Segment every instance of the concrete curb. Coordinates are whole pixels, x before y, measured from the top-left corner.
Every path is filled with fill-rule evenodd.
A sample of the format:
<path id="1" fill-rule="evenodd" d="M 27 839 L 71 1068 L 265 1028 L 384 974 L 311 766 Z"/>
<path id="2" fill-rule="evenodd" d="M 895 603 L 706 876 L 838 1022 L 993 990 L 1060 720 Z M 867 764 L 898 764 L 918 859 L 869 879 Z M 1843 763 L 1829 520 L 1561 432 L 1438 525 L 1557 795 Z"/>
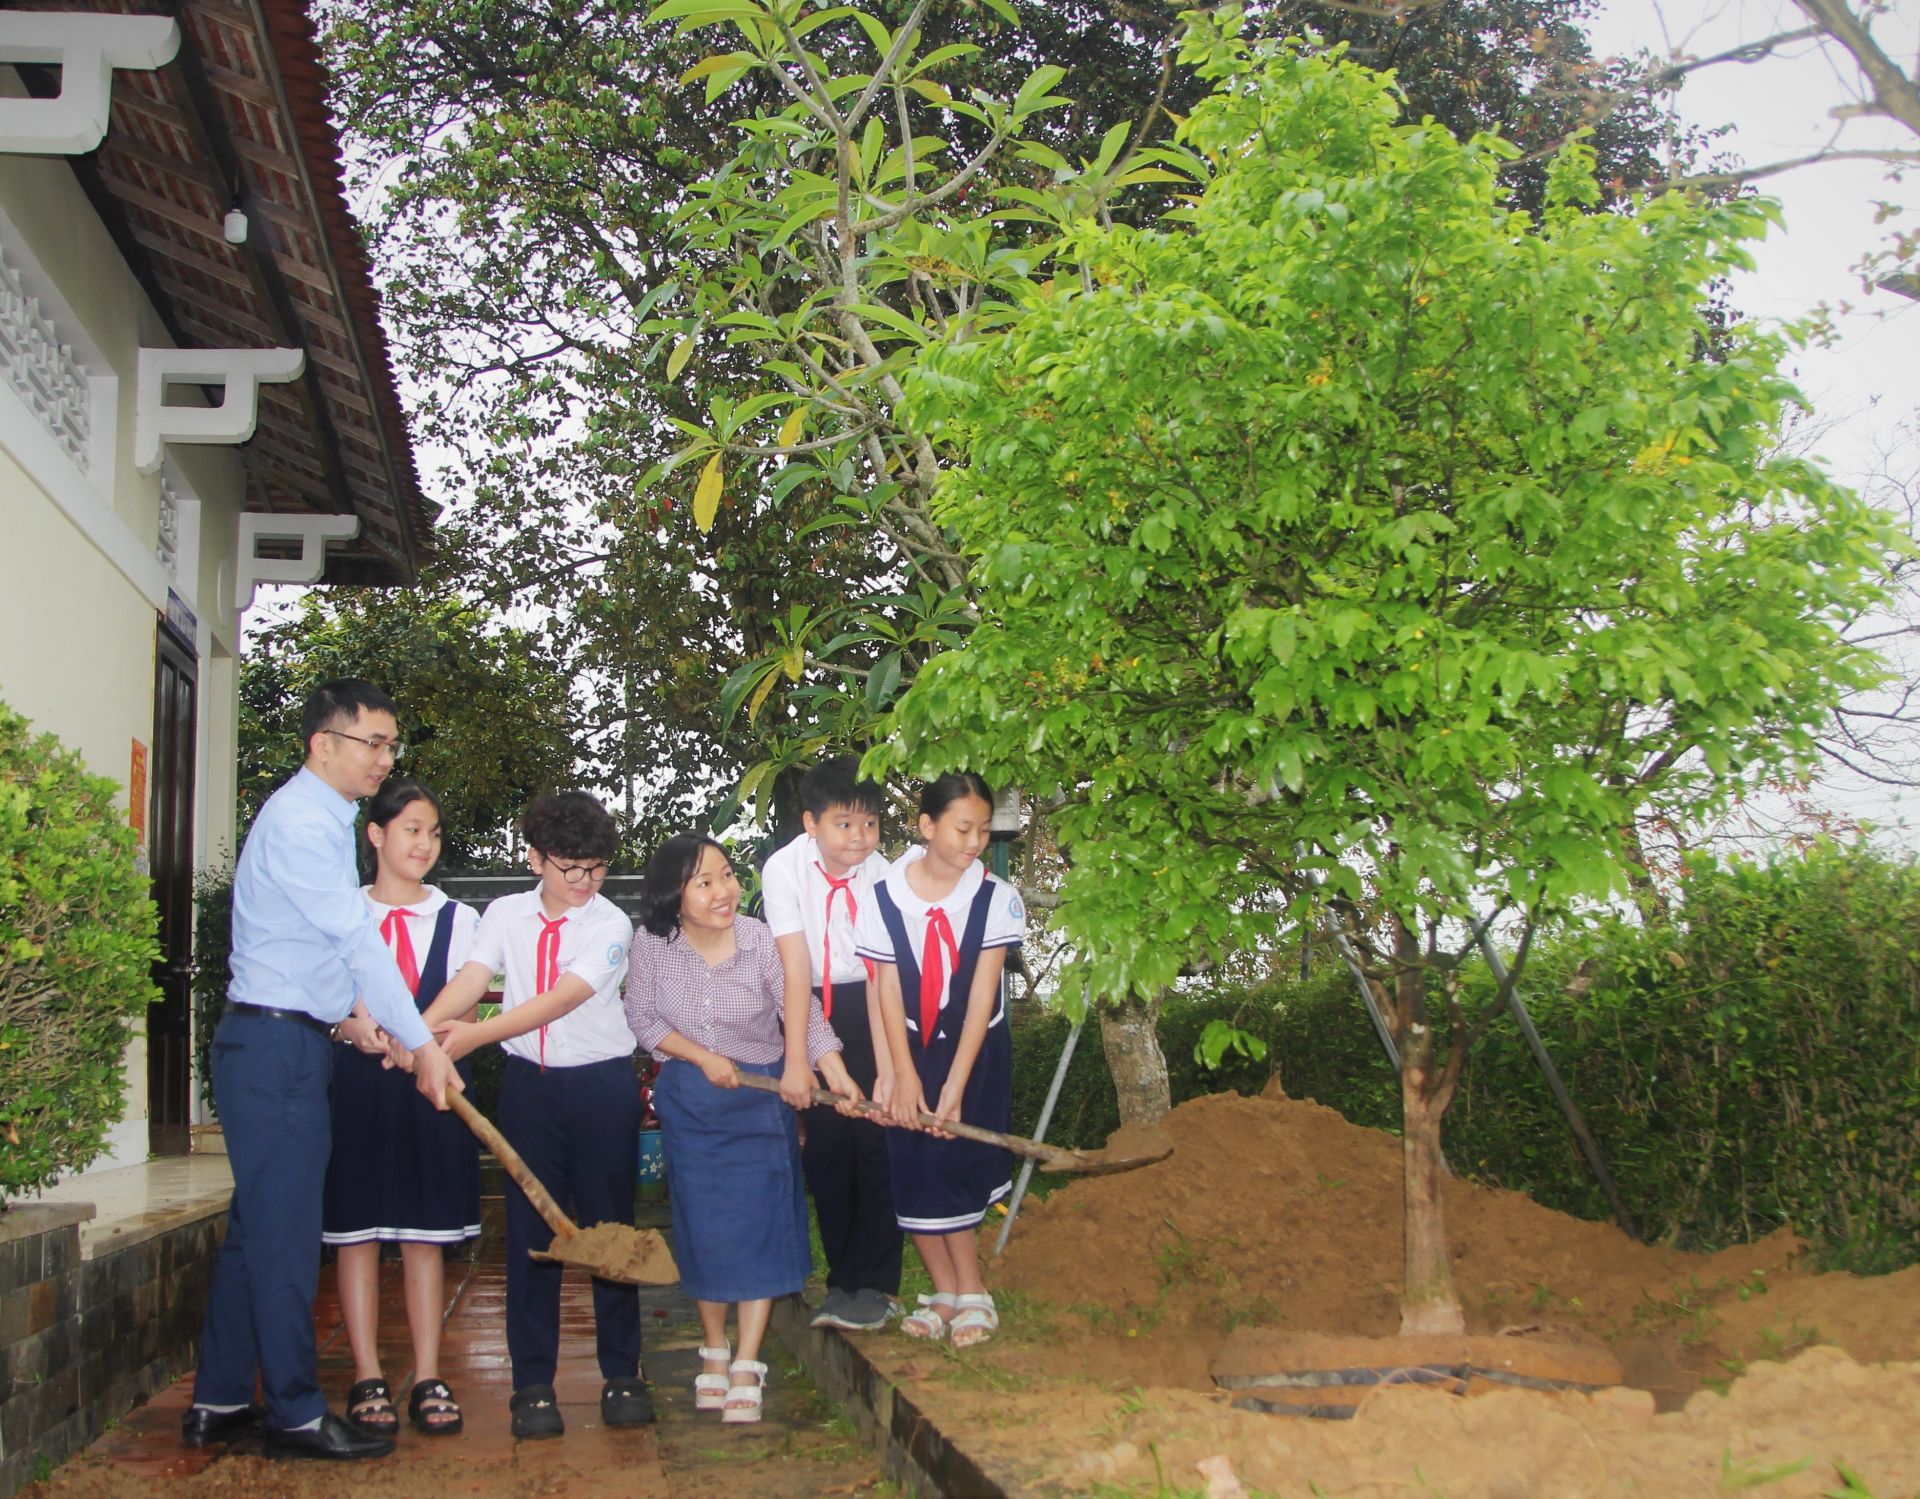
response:
<path id="1" fill-rule="evenodd" d="M 916 1499 L 1016 1499 L 1029 1491 L 1012 1475 L 976 1459 L 935 1426 L 901 1387 L 880 1372 L 853 1339 L 836 1329 L 812 1329 L 808 1324 L 813 1310 L 797 1295 L 775 1300 L 771 1328 L 781 1343 L 804 1367 L 815 1384 L 847 1410 L 861 1436 L 879 1456 L 885 1473 Z"/>

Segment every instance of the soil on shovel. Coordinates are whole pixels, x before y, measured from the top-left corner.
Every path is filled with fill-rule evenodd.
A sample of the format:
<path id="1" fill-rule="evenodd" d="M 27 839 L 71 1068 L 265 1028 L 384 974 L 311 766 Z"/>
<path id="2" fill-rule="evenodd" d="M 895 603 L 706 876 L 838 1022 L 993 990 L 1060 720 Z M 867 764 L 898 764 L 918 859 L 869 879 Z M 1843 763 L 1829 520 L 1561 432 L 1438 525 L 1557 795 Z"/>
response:
<path id="1" fill-rule="evenodd" d="M 1625 1494 L 1672 1496 L 1759 1488 L 1767 1495 L 1909 1499 L 1920 1479 L 1920 1266 L 1878 1279 L 1816 1272 L 1790 1232 L 1710 1256 L 1636 1244 L 1611 1226 L 1571 1219 L 1517 1194 L 1449 1180 L 1444 1196 L 1456 1278 L 1474 1348 L 1537 1344 L 1535 1366 L 1577 1385 L 1597 1369 L 1618 1370 L 1621 1383 L 1594 1392 L 1517 1390 L 1477 1380 L 1466 1397 L 1427 1387 L 1355 1391 L 1356 1415 L 1343 1421 L 1231 1408 L 1252 1363 L 1284 1364 L 1337 1338 L 1326 1363 L 1406 1364 L 1397 1335 L 1402 1215 L 1401 1143 L 1310 1102 L 1219 1095 L 1186 1103 L 1163 1122 L 1176 1147 L 1170 1160 L 1124 1175 L 1077 1180 L 1023 1210 L 1007 1252 L 987 1272 L 1001 1308 L 1001 1334 L 964 1354 L 891 1335 L 862 1339 L 864 1347 L 962 1447 L 1035 1487 L 1239 1495 L 1431 1495 L 1524 1499 Z"/>
<path id="2" fill-rule="evenodd" d="M 555 1237 L 548 1257 L 611 1279 L 642 1285 L 672 1285 L 678 1282 L 678 1271 L 669 1245 L 659 1232 L 616 1223 L 604 1223 L 583 1229 L 569 1237 Z"/>

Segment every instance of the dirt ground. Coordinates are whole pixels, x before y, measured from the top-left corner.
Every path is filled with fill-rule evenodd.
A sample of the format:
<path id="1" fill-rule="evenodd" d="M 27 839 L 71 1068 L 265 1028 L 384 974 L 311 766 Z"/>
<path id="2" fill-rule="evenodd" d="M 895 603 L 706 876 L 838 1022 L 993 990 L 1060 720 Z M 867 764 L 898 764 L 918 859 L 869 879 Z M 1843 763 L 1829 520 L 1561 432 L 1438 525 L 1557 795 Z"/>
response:
<path id="1" fill-rule="evenodd" d="M 1572 1346 L 1623 1370 L 1624 1384 L 1595 1394 L 1504 1391 L 1466 1398 L 1429 1390 L 1382 1389 L 1366 1395 L 1351 1421 L 1232 1410 L 1210 1371 L 1245 1365 L 1247 1348 L 1291 1334 L 1392 1336 L 1397 1330 L 1401 1242 L 1400 1142 L 1311 1103 L 1221 1095 L 1185 1104 L 1164 1122 L 1177 1147 L 1170 1160 L 1124 1175 L 1086 1179 L 1024 1209 L 1007 1253 L 989 1272 L 1004 1315 L 1001 1337 L 962 1356 L 887 1336 L 863 1344 L 963 1446 L 1042 1487 L 1153 1494 L 1418 1495 L 1504 1499 L 1733 1493 L 1911 1499 L 1920 1482 L 1920 1266 L 1876 1280 L 1814 1271 L 1790 1233 L 1710 1256 L 1636 1244 L 1611 1227 L 1570 1219 L 1517 1194 L 1448 1182 L 1445 1205 L 1469 1332 Z"/>

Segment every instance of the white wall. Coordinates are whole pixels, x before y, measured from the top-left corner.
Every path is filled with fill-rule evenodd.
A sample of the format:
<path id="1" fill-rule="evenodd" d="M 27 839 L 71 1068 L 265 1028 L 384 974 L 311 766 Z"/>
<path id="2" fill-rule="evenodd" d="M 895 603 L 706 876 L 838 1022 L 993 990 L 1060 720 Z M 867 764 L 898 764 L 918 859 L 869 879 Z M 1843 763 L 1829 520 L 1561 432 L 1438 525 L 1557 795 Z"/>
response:
<path id="1" fill-rule="evenodd" d="M 170 576 L 156 555 L 162 504 L 161 479 L 140 474 L 132 463 L 135 375 L 139 347 L 168 344 L 163 327 L 63 160 L 0 155 L 0 261 L 28 286 L 89 379 L 96 430 L 83 465 L 61 449 L 38 410 L 11 387 L 0 356 L 0 697 L 80 754 L 96 774 L 126 783 L 135 740 L 152 750 L 155 629 L 171 587 L 198 617 L 199 695 L 196 866 L 231 853 L 237 712 L 232 576 L 245 476 L 232 449 L 175 449 L 167 473 L 176 495 L 197 508 L 197 534 Z M 146 1045 L 136 1036 L 127 1049 L 127 1116 L 112 1134 L 106 1167 L 144 1160 L 147 1148 Z M 12 78 L 0 78 L 0 92 L 13 92 Z"/>

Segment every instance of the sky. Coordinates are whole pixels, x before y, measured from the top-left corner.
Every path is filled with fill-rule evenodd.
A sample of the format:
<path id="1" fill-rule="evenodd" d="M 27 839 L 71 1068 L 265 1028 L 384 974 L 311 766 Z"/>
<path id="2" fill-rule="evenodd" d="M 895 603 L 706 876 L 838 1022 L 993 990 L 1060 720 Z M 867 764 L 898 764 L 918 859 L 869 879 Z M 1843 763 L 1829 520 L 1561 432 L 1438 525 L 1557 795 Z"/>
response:
<path id="1" fill-rule="evenodd" d="M 1888 457 L 1910 474 L 1920 467 L 1920 303 L 1881 292 L 1865 295 L 1853 267 L 1888 231 L 1874 224 L 1874 201 L 1904 196 L 1879 163 L 1828 162 L 1767 178 L 1759 190 L 1781 201 L 1786 225 L 1758 248 L 1756 269 L 1734 286 L 1734 303 L 1752 318 L 1794 320 L 1825 304 L 1835 308 L 1836 338 L 1830 347 L 1808 349 L 1797 359 L 1796 379 L 1819 416 L 1813 450 L 1836 476 L 1869 492 Z M 1808 42 L 1752 64 L 1720 64 L 1694 72 L 1676 98 L 1682 115 L 1700 125 L 1734 127 L 1723 144 L 1749 164 L 1795 159 L 1833 141 L 1836 124 L 1829 112 L 1857 98 L 1856 71 L 1838 49 Z M 1710 56 L 1807 24 L 1793 0 L 1602 0 L 1588 26 L 1596 53 Z M 1920 846 L 1920 797 L 1842 775 L 1822 789 L 1821 799 L 1846 814 L 1872 822 L 1910 846 Z M 1874 36 L 1911 73 L 1920 57 L 1920 0 L 1897 0 L 1874 22 Z M 1848 120 L 1837 144 L 1850 150 L 1882 145 L 1920 149 L 1920 141 L 1892 121 Z M 1905 185 L 1909 227 L 1920 218 L 1919 167 Z"/>

